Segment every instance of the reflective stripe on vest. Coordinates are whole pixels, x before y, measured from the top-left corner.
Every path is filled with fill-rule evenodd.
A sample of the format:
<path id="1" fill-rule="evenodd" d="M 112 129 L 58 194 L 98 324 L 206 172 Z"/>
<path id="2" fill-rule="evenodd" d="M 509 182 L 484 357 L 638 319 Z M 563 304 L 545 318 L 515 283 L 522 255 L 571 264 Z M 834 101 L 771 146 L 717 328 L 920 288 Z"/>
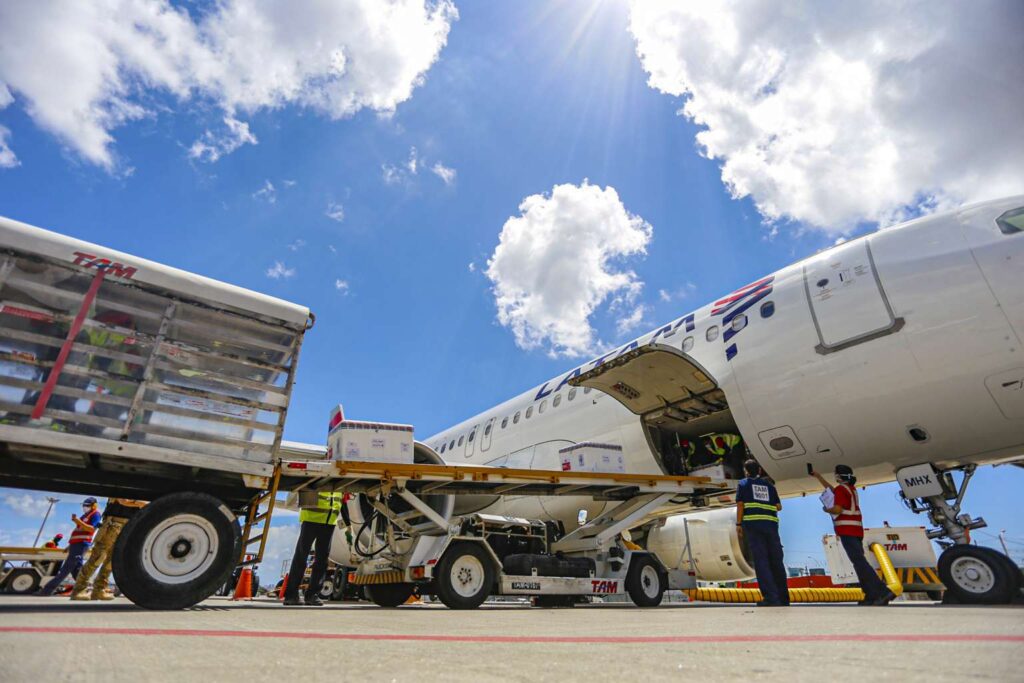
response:
<path id="1" fill-rule="evenodd" d="M 312 522 L 332 525 L 336 524 L 337 519 L 340 513 L 342 501 L 344 494 L 340 493 L 319 493 L 317 503 L 319 507 L 315 509 L 309 508 L 300 510 L 300 522 Z"/>
<path id="2" fill-rule="evenodd" d="M 834 526 L 838 527 L 842 526 L 863 528 L 862 516 L 859 505 L 856 489 L 847 484 L 840 484 L 837 488 L 842 488 L 850 493 L 851 508 L 842 508 L 839 513 L 834 519 Z"/>
<path id="3" fill-rule="evenodd" d="M 99 515 L 98 510 L 93 510 L 80 518 L 81 521 L 93 527 L 93 531 L 88 531 L 81 529 L 77 524 L 69 537 L 68 544 L 81 543 L 91 543 L 95 532 L 96 523 L 96 519 Z"/>
<path id="4" fill-rule="evenodd" d="M 768 504 L 749 502 L 744 502 L 744 507 L 743 522 L 754 521 L 768 521 L 778 523 L 777 510 L 774 505 Z M 749 513 L 754 510 L 754 514 Z"/>

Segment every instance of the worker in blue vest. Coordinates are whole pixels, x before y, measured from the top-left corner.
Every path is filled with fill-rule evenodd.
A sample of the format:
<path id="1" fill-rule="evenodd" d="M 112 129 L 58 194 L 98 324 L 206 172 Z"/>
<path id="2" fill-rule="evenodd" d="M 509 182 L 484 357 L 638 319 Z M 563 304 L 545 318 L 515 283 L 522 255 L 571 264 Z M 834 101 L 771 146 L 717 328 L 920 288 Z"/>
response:
<path id="1" fill-rule="evenodd" d="M 737 488 L 737 527 L 752 556 L 759 588 L 764 599 L 756 604 L 759 606 L 788 606 L 790 602 L 779 529 L 778 514 L 782 507 L 776 488 L 764 475 L 759 464 L 751 459 L 744 463 L 745 478 L 740 481 Z"/>
<path id="2" fill-rule="evenodd" d="M 315 556 L 307 589 L 304 604 L 308 606 L 322 606 L 323 603 L 319 595 L 326 573 L 332 539 L 339 515 L 343 514 L 343 493 L 328 492 L 317 494 L 316 507 L 303 507 L 300 511 L 300 531 L 290 568 L 283 601 L 283 605 L 301 605 L 298 594 L 306 568 L 309 553 L 315 546 Z"/>

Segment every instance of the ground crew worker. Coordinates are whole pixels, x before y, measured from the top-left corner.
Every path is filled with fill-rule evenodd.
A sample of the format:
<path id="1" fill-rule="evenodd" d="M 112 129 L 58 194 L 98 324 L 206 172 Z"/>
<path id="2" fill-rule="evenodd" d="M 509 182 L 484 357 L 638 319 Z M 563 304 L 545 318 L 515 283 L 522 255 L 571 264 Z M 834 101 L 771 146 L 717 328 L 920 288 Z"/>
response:
<path id="1" fill-rule="evenodd" d="M 49 549 L 58 549 L 60 542 L 63 538 L 63 535 L 58 533 L 50 540 L 44 543 L 44 548 Z"/>
<path id="2" fill-rule="evenodd" d="M 325 577 L 331 544 L 339 515 L 342 514 L 343 493 L 318 493 L 316 507 L 300 509 L 300 531 L 290 568 L 283 601 L 283 605 L 300 605 L 298 594 L 306 566 L 309 553 L 315 544 L 315 556 L 305 596 L 305 606 L 322 606 L 322 601 L 319 594 Z"/>
<path id="3" fill-rule="evenodd" d="M 45 569 L 46 574 L 49 575 L 59 572 L 63 562 L 58 560 L 50 561 L 42 564 Z M 62 539 L 63 539 L 63 535 L 58 533 L 50 540 L 45 542 L 43 547 L 46 549 L 57 550 Z"/>
<path id="4" fill-rule="evenodd" d="M 107 587 L 112 568 L 112 556 L 115 543 L 123 528 L 139 508 L 145 506 L 146 502 L 130 499 L 110 498 L 103 512 L 101 526 L 95 538 L 89 558 L 78 575 L 70 596 L 70 600 L 112 600 L 115 596 Z M 85 593 L 92 582 L 92 589 L 90 594 Z M 95 581 L 90 580 L 96 571 Z"/>
<path id="5" fill-rule="evenodd" d="M 863 543 L 864 534 L 862 514 L 855 486 L 857 479 L 849 466 L 839 464 L 834 467 L 837 486 L 833 487 L 819 474 L 814 471 L 810 472 L 825 488 L 831 490 L 834 496 L 834 505 L 823 509 L 832 516 L 835 532 L 854 568 L 865 597 L 859 604 L 864 605 L 884 606 L 897 597 L 882 582 L 875 571 L 866 560 Z"/>
<path id="6" fill-rule="evenodd" d="M 790 604 L 786 572 L 783 559 L 783 550 L 779 533 L 778 512 L 782 507 L 776 488 L 764 476 L 758 463 L 754 460 L 747 460 L 744 464 L 744 470 L 747 476 L 739 482 L 737 489 L 737 525 L 752 555 L 759 587 L 763 598 L 757 606 L 786 606 Z"/>
<path id="7" fill-rule="evenodd" d="M 96 499 L 89 497 L 83 501 L 82 506 L 83 513 L 81 519 L 73 513 L 71 517 L 76 526 L 69 539 L 68 554 L 61 568 L 51 581 L 38 591 L 38 595 L 49 596 L 55 592 L 63 580 L 70 574 L 77 580 L 82 567 L 85 553 L 93 540 L 93 536 L 102 519 Z"/>

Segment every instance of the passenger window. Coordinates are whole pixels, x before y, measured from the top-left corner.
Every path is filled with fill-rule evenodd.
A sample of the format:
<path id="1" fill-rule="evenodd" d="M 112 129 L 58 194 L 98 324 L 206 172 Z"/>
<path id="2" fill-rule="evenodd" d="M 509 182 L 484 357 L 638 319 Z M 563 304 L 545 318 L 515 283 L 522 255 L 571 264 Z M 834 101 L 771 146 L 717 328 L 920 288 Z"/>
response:
<path id="1" fill-rule="evenodd" d="M 996 220 L 997 224 L 1003 234 L 1014 234 L 1024 231 L 1024 206 L 1004 212 Z"/>
<path id="2" fill-rule="evenodd" d="M 455 439 L 452 439 L 449 445 L 449 450 L 451 450 L 455 448 Z"/>
<path id="3" fill-rule="evenodd" d="M 513 424 L 517 424 L 520 420 L 520 413 L 521 412 L 517 411 L 514 416 L 513 419 Z"/>
<path id="4" fill-rule="evenodd" d="M 468 439 L 468 443 L 472 443 L 475 437 L 475 430 L 474 430 L 470 432 Z"/>
<path id="5" fill-rule="evenodd" d="M 737 332 L 745 328 L 747 324 L 747 318 L 745 314 L 739 314 L 733 318 L 731 325 L 732 329 Z"/>
<path id="6" fill-rule="evenodd" d="M 717 326 L 712 326 L 708 328 L 706 334 L 706 338 L 708 342 L 714 341 L 718 338 L 719 334 L 719 330 Z"/>
<path id="7" fill-rule="evenodd" d="M 562 398 L 560 394 L 556 394 L 556 395 L 553 400 L 552 405 L 553 408 L 557 407 L 560 403 Z"/>
<path id="8" fill-rule="evenodd" d="M 528 419 L 532 416 L 533 411 L 533 407 L 531 405 L 527 410 L 525 414 L 525 418 Z"/>
<path id="9" fill-rule="evenodd" d="M 491 431 L 492 425 L 493 424 L 489 423 L 485 426 L 484 435 L 486 436 L 490 435 Z"/>
<path id="10" fill-rule="evenodd" d="M 688 352 L 693 349 L 694 343 L 694 338 L 691 336 L 689 336 L 684 339 L 681 347 L 683 352 Z"/>
<path id="11" fill-rule="evenodd" d="M 539 413 L 543 413 L 546 409 L 547 403 L 547 399 L 543 400 L 539 406 L 538 411 Z"/>
<path id="12" fill-rule="evenodd" d="M 766 319 L 771 317 L 775 311 L 775 305 L 773 301 L 767 301 L 761 305 L 760 309 L 760 313 L 761 317 Z"/>
<path id="13" fill-rule="evenodd" d="M 506 428 L 509 420 L 508 416 L 504 417 L 501 423 L 501 428 L 504 429 Z"/>
<path id="14" fill-rule="evenodd" d="M 463 445 L 464 438 L 465 437 L 460 435 L 460 436 L 458 439 L 458 445 L 461 446 Z"/>
<path id="15" fill-rule="evenodd" d="M 443 444 L 442 444 L 440 448 L 440 453 L 444 453 L 446 450 L 447 443 Z"/>
<path id="16" fill-rule="evenodd" d="M 583 393 L 585 394 L 589 394 L 592 390 L 592 388 L 590 387 L 585 387 Z"/>
<path id="17" fill-rule="evenodd" d="M 570 401 L 574 400 L 575 397 L 577 392 L 577 390 L 575 387 L 570 389 L 568 393 L 568 400 Z"/>

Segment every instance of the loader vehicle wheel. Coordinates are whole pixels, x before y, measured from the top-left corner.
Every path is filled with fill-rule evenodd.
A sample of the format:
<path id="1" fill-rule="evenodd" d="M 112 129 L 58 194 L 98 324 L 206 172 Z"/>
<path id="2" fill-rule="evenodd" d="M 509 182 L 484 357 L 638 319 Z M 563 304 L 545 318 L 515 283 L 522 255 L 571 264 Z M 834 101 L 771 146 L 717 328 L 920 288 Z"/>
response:
<path id="1" fill-rule="evenodd" d="M 120 588 L 132 602 L 149 609 L 183 609 L 194 605 L 210 596 L 230 578 L 241 554 L 241 535 L 238 520 L 226 506 L 214 497 L 202 493 L 184 492 L 166 495 L 139 510 L 124 528 L 115 545 L 113 556 L 113 570 Z"/>
<path id="2" fill-rule="evenodd" d="M 39 573 L 36 569 L 28 567 L 19 568 L 13 569 L 7 579 L 5 589 L 6 593 L 19 594 L 27 594 L 35 592 L 39 587 L 41 583 L 41 578 Z"/>
<path id="3" fill-rule="evenodd" d="M 660 604 L 667 586 L 664 574 L 657 561 L 649 555 L 633 555 L 625 582 L 626 589 L 632 601 L 639 607 L 654 607 Z"/>
<path id="4" fill-rule="evenodd" d="M 409 583 L 399 583 L 395 584 L 386 584 L 364 585 L 364 589 L 367 599 L 381 607 L 396 607 L 405 603 L 412 595 L 414 591 L 414 585 Z"/>
<path id="5" fill-rule="evenodd" d="M 495 569 L 492 559 L 478 543 L 462 541 L 448 548 L 434 570 L 434 589 L 441 602 L 451 609 L 474 609 L 480 606 L 492 592 L 495 582 Z"/>
<path id="6" fill-rule="evenodd" d="M 1020 589 L 1020 572 L 1005 555 L 986 547 L 966 545 L 955 545 L 946 549 L 941 555 L 938 562 L 939 578 L 958 603 L 990 604 L 1009 603 Z"/>

